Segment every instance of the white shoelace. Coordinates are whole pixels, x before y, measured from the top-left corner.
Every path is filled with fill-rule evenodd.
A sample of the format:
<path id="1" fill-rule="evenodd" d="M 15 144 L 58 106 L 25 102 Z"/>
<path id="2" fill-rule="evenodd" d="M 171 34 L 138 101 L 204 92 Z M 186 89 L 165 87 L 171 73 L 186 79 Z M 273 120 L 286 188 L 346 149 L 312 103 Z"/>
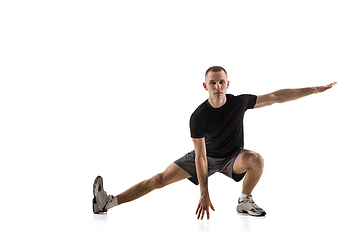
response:
<path id="1" fill-rule="evenodd" d="M 246 197 L 245 200 L 249 200 L 247 202 L 251 204 L 255 209 L 259 209 L 258 205 L 255 203 L 252 197 L 252 195 L 250 195 Z"/>

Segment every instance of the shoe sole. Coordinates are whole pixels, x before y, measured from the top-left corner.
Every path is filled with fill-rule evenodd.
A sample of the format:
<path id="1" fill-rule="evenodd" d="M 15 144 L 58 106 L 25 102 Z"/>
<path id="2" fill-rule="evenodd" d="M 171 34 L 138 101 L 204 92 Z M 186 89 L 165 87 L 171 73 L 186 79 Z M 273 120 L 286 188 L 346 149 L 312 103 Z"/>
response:
<path id="1" fill-rule="evenodd" d="M 97 176 L 94 181 L 93 188 L 93 194 L 95 198 L 95 191 L 97 183 L 100 187 L 101 186 L 103 185 L 103 180 L 101 176 Z M 100 180 L 99 184 L 98 183 L 99 179 Z M 99 192 L 101 189 L 98 189 Z"/>
<path id="2" fill-rule="evenodd" d="M 94 197 L 92 201 L 93 213 L 96 214 L 107 212 L 108 211 L 102 211 L 97 207 L 97 203 L 96 199 L 95 192 L 97 186 L 102 186 L 103 184 L 103 180 L 101 176 L 97 176 L 95 179 L 93 186 L 93 193 Z M 102 190 L 100 189 L 102 188 L 98 189 L 98 191 Z"/>
<path id="3" fill-rule="evenodd" d="M 259 215 L 254 215 L 250 213 L 246 210 L 239 209 L 239 207 L 237 207 L 237 212 L 240 213 L 245 213 L 251 216 L 258 217 L 265 216 L 266 214 L 265 210 L 264 212 L 263 212 Z"/>

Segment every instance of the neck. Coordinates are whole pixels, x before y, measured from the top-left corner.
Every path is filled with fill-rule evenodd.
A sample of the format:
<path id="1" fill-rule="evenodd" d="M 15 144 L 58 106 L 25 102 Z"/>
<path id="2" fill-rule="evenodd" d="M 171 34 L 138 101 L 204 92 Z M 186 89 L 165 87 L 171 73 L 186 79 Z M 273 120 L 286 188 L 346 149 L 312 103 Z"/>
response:
<path id="1" fill-rule="evenodd" d="M 208 101 L 213 108 L 219 108 L 223 106 L 226 102 L 227 98 L 226 99 L 226 95 L 223 96 L 219 98 L 213 98 L 209 97 Z"/>

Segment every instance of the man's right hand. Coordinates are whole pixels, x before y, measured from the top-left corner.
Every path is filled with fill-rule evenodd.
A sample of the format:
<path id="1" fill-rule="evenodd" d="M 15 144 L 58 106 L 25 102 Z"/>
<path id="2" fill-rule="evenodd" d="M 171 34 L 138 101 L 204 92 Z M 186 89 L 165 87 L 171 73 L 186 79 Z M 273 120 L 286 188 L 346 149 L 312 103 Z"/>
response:
<path id="1" fill-rule="evenodd" d="M 210 217 L 210 211 L 209 206 L 214 212 L 215 210 L 208 195 L 206 196 L 201 196 L 200 200 L 199 201 L 198 206 L 196 211 L 197 219 L 200 219 L 200 216 L 202 221 L 205 213 L 206 211 L 207 217 L 208 220 Z"/>
<path id="2" fill-rule="evenodd" d="M 208 186 L 208 171 L 206 151 L 205 138 L 201 138 L 199 139 L 193 138 L 194 145 L 195 149 L 195 155 L 196 153 L 195 161 L 196 169 L 198 180 L 200 187 L 200 193 L 201 197 L 197 208 L 196 213 L 198 220 L 201 216 L 201 221 L 203 218 L 206 211 L 207 217 L 208 220 L 210 216 L 209 207 L 214 211 L 215 211 L 214 207 L 213 207 L 209 197 Z"/>

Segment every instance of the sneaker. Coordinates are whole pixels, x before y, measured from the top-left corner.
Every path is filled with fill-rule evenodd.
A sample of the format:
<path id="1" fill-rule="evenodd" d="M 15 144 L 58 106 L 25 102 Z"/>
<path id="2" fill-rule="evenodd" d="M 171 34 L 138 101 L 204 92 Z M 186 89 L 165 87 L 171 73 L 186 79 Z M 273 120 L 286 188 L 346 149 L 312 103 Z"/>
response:
<path id="1" fill-rule="evenodd" d="M 238 201 L 237 211 L 240 213 L 248 213 L 249 215 L 256 216 L 265 216 L 266 214 L 266 212 L 261 208 L 256 205 L 252 198 L 252 195 L 248 195 L 244 200 L 240 201 L 240 197 Z"/>
<path id="2" fill-rule="evenodd" d="M 103 179 L 101 176 L 97 176 L 94 182 L 93 187 L 93 196 L 94 194 L 93 203 L 93 213 L 95 214 L 107 212 L 106 205 L 113 200 L 114 196 L 110 195 L 106 195 L 108 194 L 104 191 L 103 184 Z"/>

